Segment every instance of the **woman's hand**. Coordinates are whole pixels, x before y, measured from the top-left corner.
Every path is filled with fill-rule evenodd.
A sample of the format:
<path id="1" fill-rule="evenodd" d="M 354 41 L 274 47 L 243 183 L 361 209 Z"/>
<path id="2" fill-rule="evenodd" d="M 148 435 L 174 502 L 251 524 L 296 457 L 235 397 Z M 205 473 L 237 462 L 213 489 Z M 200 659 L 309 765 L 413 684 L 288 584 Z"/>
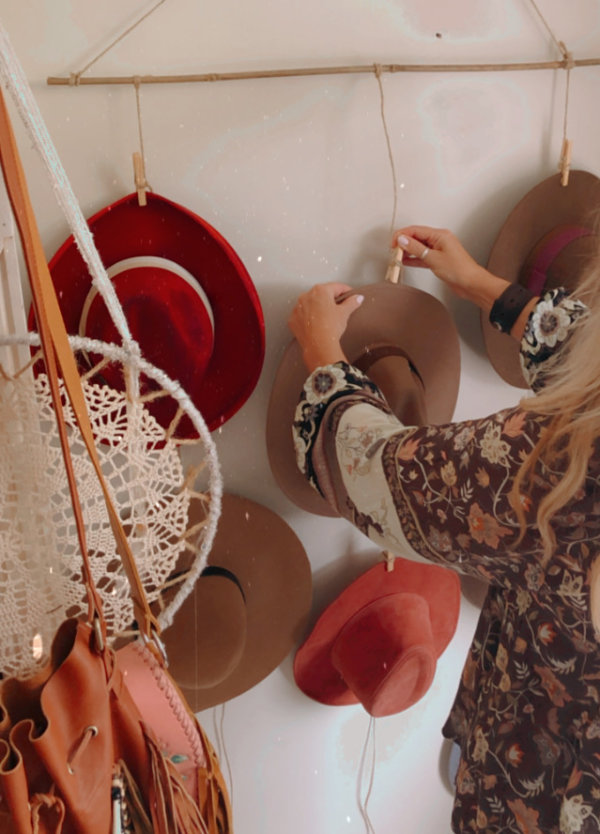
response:
<path id="1" fill-rule="evenodd" d="M 414 225 L 398 230 L 394 236 L 395 243 L 403 249 L 408 257 L 404 260 L 407 266 L 427 267 L 441 280 L 449 286 L 459 297 L 468 299 L 487 312 L 491 309 L 492 304 L 508 285 L 507 281 L 491 273 L 475 261 L 452 232 L 442 229 Z"/>
<path id="2" fill-rule="evenodd" d="M 352 291 L 351 287 L 342 283 L 333 282 L 317 285 L 299 297 L 288 321 L 289 327 L 301 346 L 304 360 L 309 372 L 320 366 L 331 364 L 340 361 L 346 361 L 340 342 L 349 318 L 362 302 L 363 297 L 359 295 L 343 295 Z"/>

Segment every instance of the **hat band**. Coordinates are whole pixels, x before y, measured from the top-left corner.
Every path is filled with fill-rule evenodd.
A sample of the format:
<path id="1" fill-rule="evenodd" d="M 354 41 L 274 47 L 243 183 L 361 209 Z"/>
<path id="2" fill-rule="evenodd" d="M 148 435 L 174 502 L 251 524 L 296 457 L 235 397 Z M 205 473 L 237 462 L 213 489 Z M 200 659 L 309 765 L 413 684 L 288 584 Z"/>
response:
<path id="1" fill-rule="evenodd" d="M 582 237 L 593 235 L 593 231 L 585 227 L 574 226 L 562 226 L 555 230 L 549 235 L 544 237 L 537 247 L 538 251 L 534 250 L 535 259 L 530 270 L 522 283 L 536 296 L 540 296 L 546 284 L 548 271 L 552 263 L 567 245 Z"/>
<path id="2" fill-rule="evenodd" d="M 246 601 L 246 597 L 243 588 L 236 575 L 227 569 L 216 565 L 208 565 L 200 574 L 201 577 L 213 576 L 217 576 L 225 578 L 233 582 L 239 590 L 245 603 Z"/>
<path id="3" fill-rule="evenodd" d="M 121 260 L 113 264 L 106 269 L 107 275 L 114 283 L 116 278 L 122 273 L 136 269 L 161 269 L 180 278 L 195 292 L 205 309 L 210 321 L 213 332 L 215 327 L 213 310 L 209 300 L 203 288 L 190 272 L 178 263 L 166 258 L 155 256 L 136 256 Z M 98 294 L 96 287 L 92 286 L 85 300 L 81 311 L 79 327 L 79 335 L 86 336 L 88 317 L 92 303 Z"/>
<path id="4" fill-rule="evenodd" d="M 369 368 L 381 359 L 392 357 L 399 357 L 407 360 L 411 372 L 416 375 L 424 388 L 423 380 L 417 368 L 409 355 L 401 348 L 395 345 L 385 344 L 379 345 L 367 346 L 362 354 L 356 358 L 352 360 L 352 364 L 368 376 Z"/>

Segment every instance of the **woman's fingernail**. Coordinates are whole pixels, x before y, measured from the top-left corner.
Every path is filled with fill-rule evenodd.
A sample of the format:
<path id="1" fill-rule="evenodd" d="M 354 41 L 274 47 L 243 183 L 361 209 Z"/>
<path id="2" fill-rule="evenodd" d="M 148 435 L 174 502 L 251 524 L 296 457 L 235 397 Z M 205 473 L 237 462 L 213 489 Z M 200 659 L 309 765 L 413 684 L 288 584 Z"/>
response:
<path id="1" fill-rule="evenodd" d="M 402 246 L 406 246 L 409 242 L 409 240 L 406 236 L 402 235 L 401 234 L 398 238 L 398 244 Z"/>

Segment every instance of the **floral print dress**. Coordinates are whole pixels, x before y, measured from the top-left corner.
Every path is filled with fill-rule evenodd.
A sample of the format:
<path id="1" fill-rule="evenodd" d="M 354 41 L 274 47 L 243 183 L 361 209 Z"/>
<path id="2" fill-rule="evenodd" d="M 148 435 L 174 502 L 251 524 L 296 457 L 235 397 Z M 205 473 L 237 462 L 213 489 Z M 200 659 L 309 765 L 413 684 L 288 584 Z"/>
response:
<path id="1" fill-rule="evenodd" d="M 600 832 L 600 651 L 589 613 L 590 568 L 596 556 L 600 534 L 600 447 L 594 452 L 583 488 L 553 521 L 558 547 L 544 567 L 541 542 L 535 522 L 535 509 L 544 493 L 562 474 L 537 466 L 532 491 L 522 499 L 529 523 L 522 541 L 517 543 L 520 528 L 508 499 L 515 473 L 544 428 L 544 419 L 513 407 L 485 418 L 439 426 L 405 427 L 394 417 L 377 387 L 357 369 L 345 363 L 316 369 L 306 382 L 296 414 L 294 432 L 299 466 L 316 489 L 344 516 L 381 547 L 406 556 L 412 553 L 487 581 L 489 587 L 444 735 L 455 740 L 461 749 L 452 822 L 453 832 L 501 832 L 507 834 L 590 834 Z M 521 363 L 534 390 L 542 386 L 544 362 L 558 349 L 587 308 L 561 289 L 547 292 L 530 315 L 521 346 Z"/>

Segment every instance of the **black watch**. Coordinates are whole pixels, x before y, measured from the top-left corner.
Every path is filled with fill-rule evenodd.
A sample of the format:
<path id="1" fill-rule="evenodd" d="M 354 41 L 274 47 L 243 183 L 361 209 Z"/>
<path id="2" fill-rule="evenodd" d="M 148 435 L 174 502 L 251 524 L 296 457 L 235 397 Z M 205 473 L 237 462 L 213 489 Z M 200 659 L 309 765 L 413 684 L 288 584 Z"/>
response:
<path id="1" fill-rule="evenodd" d="M 523 309 L 534 297 L 534 293 L 519 283 L 511 283 L 501 294 L 496 300 L 492 306 L 489 316 L 489 321 L 495 328 L 501 332 L 509 334 Z"/>

